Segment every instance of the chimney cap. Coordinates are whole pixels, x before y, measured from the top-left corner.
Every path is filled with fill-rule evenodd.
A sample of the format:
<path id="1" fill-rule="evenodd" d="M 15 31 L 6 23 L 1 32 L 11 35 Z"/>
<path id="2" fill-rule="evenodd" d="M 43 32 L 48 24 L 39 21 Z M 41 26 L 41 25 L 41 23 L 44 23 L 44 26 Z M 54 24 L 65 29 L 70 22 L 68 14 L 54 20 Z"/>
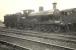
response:
<path id="1" fill-rule="evenodd" d="M 57 4 L 55 1 L 53 4 Z"/>

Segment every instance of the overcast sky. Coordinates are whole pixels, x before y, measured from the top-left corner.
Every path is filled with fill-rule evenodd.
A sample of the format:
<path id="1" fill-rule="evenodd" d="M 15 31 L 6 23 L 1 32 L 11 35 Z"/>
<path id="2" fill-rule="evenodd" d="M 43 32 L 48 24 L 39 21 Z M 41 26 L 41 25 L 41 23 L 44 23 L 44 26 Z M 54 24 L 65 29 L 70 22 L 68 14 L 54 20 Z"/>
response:
<path id="1" fill-rule="evenodd" d="M 45 10 L 49 10 L 52 9 L 52 4 L 53 2 L 57 2 L 57 8 L 60 10 L 72 8 L 76 8 L 76 0 L 0 0 L 0 20 L 3 20 L 3 17 L 5 14 L 18 12 L 18 11 L 26 9 L 35 9 L 33 10 L 38 11 L 38 7 L 41 6 L 43 6 Z"/>

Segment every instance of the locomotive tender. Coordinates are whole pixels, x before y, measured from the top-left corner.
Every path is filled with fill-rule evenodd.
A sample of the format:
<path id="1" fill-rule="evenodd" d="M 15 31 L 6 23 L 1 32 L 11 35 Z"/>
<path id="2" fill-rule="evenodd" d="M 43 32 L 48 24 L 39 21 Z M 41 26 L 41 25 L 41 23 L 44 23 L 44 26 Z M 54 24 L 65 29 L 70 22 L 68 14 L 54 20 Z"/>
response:
<path id="1" fill-rule="evenodd" d="M 20 14 L 15 14 L 5 15 L 4 18 L 4 23 L 6 27 L 17 28 L 22 28 L 28 30 L 42 31 L 47 32 L 65 32 L 63 31 L 67 32 L 72 31 L 76 31 L 76 25 L 75 27 L 76 23 L 76 8 L 59 11 L 60 10 L 56 9 L 56 3 L 52 3 L 54 4 L 53 8 L 54 8 L 53 12 L 49 10 L 50 11 L 43 11 L 36 13 L 29 13 L 33 11 L 27 11 L 29 10 L 25 11 L 27 10 L 22 11 L 25 13 L 22 14 L 18 13 Z"/>

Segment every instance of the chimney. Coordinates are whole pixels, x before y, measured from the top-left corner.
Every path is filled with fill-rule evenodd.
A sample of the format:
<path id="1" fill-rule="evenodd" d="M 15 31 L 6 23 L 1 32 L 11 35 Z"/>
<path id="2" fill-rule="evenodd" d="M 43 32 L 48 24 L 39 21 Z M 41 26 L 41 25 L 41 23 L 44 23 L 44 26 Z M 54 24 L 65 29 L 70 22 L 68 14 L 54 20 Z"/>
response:
<path id="1" fill-rule="evenodd" d="M 41 5 L 39 8 L 39 12 L 44 11 L 44 9 Z"/>
<path id="2" fill-rule="evenodd" d="M 53 10 L 56 10 L 56 7 L 57 3 L 55 3 L 57 2 L 53 3 Z"/>

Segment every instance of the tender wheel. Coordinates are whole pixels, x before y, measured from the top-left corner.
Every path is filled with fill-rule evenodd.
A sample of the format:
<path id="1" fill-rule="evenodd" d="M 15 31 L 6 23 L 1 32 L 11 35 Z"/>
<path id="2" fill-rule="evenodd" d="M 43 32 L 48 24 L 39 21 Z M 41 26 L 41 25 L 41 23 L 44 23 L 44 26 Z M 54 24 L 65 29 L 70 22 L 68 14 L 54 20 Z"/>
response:
<path id="1" fill-rule="evenodd" d="M 39 31 L 46 32 L 47 30 L 45 29 L 47 29 L 45 25 L 41 25 L 37 28 L 39 28 Z"/>
<path id="2" fill-rule="evenodd" d="M 45 26 L 43 25 L 42 24 L 39 28 L 40 31 L 45 31 Z"/>
<path id="3" fill-rule="evenodd" d="M 56 25 L 55 24 L 52 28 L 53 32 L 60 32 L 60 26 Z"/>

